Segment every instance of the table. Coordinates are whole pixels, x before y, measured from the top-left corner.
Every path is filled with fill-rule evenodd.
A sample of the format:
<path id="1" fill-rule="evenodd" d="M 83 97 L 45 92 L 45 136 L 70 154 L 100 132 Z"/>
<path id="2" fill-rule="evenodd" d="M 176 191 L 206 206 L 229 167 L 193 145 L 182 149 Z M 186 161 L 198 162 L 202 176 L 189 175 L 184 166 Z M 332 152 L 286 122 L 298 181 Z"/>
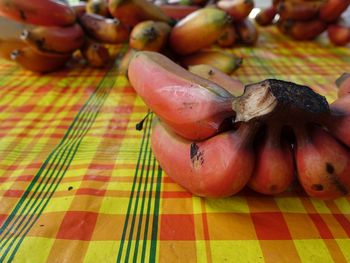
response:
<path id="1" fill-rule="evenodd" d="M 226 262 L 350 262 L 350 197 L 325 202 L 307 197 L 298 185 L 294 184 L 289 191 L 274 197 L 260 195 L 246 189 L 231 198 L 217 199 L 206 199 L 192 196 L 166 176 L 157 163 L 150 149 L 150 125 L 153 117 L 148 118 L 142 131 L 136 131 L 135 126 L 147 112 L 147 108 L 118 69 L 118 63 L 127 49 L 126 45 L 112 48 L 118 54 L 115 62 L 105 69 L 94 69 L 78 65 L 50 74 L 40 75 L 27 71 L 8 61 L 0 59 L 0 262 Z M 285 79 L 310 86 L 332 101 L 336 96 L 335 79 L 344 72 L 350 72 L 350 47 L 334 47 L 323 37 L 314 42 L 294 42 L 279 34 L 275 28 L 261 29 L 259 41 L 255 47 L 235 47 L 227 51 L 243 57 L 243 66 L 232 75 L 246 84 L 269 78 Z"/>

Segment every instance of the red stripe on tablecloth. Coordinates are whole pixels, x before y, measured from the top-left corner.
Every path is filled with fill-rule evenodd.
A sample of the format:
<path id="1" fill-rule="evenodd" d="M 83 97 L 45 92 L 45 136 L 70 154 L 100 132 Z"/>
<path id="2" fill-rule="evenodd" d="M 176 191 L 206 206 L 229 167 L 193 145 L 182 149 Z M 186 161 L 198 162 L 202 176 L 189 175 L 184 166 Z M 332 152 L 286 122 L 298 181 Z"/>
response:
<path id="1" fill-rule="evenodd" d="M 349 238 L 350 236 L 350 224 L 349 219 L 342 214 L 334 214 L 334 216 L 343 228 L 347 234 L 348 236 Z"/>
<path id="2" fill-rule="evenodd" d="M 334 238 L 330 230 L 327 225 L 319 214 L 309 214 L 310 217 L 317 228 L 320 234 L 323 239 L 332 239 Z"/>

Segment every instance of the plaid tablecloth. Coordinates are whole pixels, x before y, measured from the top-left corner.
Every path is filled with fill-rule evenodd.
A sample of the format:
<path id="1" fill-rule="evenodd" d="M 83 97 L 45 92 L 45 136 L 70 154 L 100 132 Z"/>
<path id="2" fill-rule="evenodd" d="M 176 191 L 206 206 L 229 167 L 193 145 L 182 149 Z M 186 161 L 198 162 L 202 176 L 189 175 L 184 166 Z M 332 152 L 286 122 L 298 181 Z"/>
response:
<path id="1" fill-rule="evenodd" d="M 135 130 L 135 124 L 141 120 L 147 112 L 147 108 L 129 84 L 125 76 L 118 73 L 118 64 L 127 47 L 120 47 L 120 53 L 115 63 L 105 70 L 99 70 L 78 66 L 58 72 L 45 75 L 39 75 L 23 70 L 11 62 L 0 59 L 0 262 L 177 262 L 320 262 L 350 262 L 350 197 L 326 202 L 310 198 L 295 184 L 290 191 L 275 197 L 263 196 L 246 189 L 232 198 L 218 199 L 206 199 L 191 196 L 162 172 L 150 149 L 150 125 L 152 117 L 147 120 L 142 131 Z M 229 51 L 244 58 L 243 66 L 233 74 L 246 84 L 269 78 L 278 78 L 308 85 L 326 96 L 330 102 L 336 95 L 334 80 L 345 71 L 350 72 L 350 48 L 333 48 L 324 37 L 313 43 L 293 42 L 278 34 L 274 28 L 262 30 L 259 42 L 255 48 L 236 47 Z"/>

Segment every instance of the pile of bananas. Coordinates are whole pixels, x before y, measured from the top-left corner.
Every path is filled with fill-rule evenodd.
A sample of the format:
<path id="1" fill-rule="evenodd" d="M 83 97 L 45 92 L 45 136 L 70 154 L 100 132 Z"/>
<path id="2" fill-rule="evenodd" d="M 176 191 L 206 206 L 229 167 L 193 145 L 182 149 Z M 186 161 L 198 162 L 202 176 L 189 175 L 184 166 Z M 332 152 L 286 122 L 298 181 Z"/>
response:
<path id="1" fill-rule="evenodd" d="M 350 43 L 350 27 L 341 16 L 348 7 L 350 3 L 350 0 L 277 0 L 273 0 L 272 6 L 262 10 L 260 12 L 255 18 L 256 22 L 262 26 L 271 25 L 275 20 L 277 14 L 278 18 L 276 22 L 277 27 L 282 33 L 287 35 L 296 40 L 313 40 L 322 33 L 327 30 L 328 37 L 331 43 L 342 46 Z"/>
<path id="2" fill-rule="evenodd" d="M 350 74 L 344 74 L 336 82 L 339 88 L 339 98 L 329 106 L 324 97 L 314 92 L 311 88 L 280 80 L 270 79 L 243 87 L 239 82 L 222 77 L 207 79 L 201 78 L 181 67 L 159 53 L 146 51 L 136 53 L 130 62 L 128 72 L 130 82 L 140 96 L 157 117 L 152 126 L 151 144 L 153 152 L 164 171 L 176 182 L 195 195 L 210 197 L 224 197 L 234 195 L 246 186 L 260 193 L 274 195 L 285 192 L 296 178 L 309 196 L 324 199 L 332 199 L 348 195 L 350 188 Z"/>
<path id="3" fill-rule="evenodd" d="M 242 63 L 241 59 L 229 53 L 207 48 L 215 44 L 224 47 L 231 47 L 240 39 L 243 44 L 252 45 L 256 42 L 258 35 L 255 25 L 247 18 L 254 6 L 253 0 L 221 0 L 216 3 L 209 3 L 199 0 L 193 5 L 186 6 L 155 3 L 145 0 L 91 0 L 70 5 L 66 1 L 50 0 L 0 0 L 0 15 L 24 24 L 26 27 L 19 38 L 15 39 L 0 40 L 0 56 L 16 62 L 26 69 L 38 72 L 51 72 L 64 66 L 72 57 L 81 56 L 93 67 L 102 67 L 108 64 L 110 57 L 108 46 L 129 43 L 130 49 L 122 62 L 122 69 L 126 70 L 130 59 L 136 50 L 145 50 L 162 52 L 187 67 L 199 64 L 209 64 L 227 73 L 233 72 Z"/>

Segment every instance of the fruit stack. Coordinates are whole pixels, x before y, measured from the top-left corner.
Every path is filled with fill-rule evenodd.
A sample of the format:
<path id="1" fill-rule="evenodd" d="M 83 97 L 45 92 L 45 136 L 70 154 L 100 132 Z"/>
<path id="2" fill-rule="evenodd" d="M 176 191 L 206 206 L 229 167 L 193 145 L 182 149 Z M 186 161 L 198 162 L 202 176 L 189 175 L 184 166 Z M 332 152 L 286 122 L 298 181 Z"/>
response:
<path id="1" fill-rule="evenodd" d="M 91 0 L 73 5 L 69 5 L 66 1 L 48 0 L 34 0 L 29 2 L 24 0 L 0 0 L 0 15 L 27 25 L 35 25 L 26 28 L 22 33 L 20 39 L 14 39 L 0 40 L 0 55 L 17 63 L 29 70 L 40 72 L 49 72 L 63 67 L 77 52 L 81 54 L 91 66 L 100 67 L 107 65 L 110 57 L 108 45 L 128 43 L 131 48 L 121 65 L 126 69 L 129 61 L 135 50 L 145 50 L 162 52 L 177 59 L 179 63 L 188 67 L 194 65 L 208 63 L 228 73 L 232 72 L 240 65 L 242 60 L 229 53 L 207 48 L 215 44 L 221 47 L 232 47 L 239 38 L 243 44 L 252 45 L 257 41 L 258 33 L 253 23 L 247 18 L 254 5 L 253 0 L 221 0 L 214 4 L 201 3 L 197 2 L 198 6 L 161 5 L 145 0 Z"/>
<path id="2" fill-rule="evenodd" d="M 278 28 L 282 33 L 287 35 L 296 40 L 313 40 L 322 33 L 327 30 L 328 37 L 331 43 L 335 45 L 347 45 L 350 41 L 350 25 L 342 18 L 342 14 L 346 11 L 350 3 L 350 0 L 273 0 L 272 6 L 262 10 L 257 15 L 255 19 L 258 24 L 265 26 L 272 24 L 277 14 L 279 15 L 276 23 Z"/>
<path id="3" fill-rule="evenodd" d="M 195 195 L 209 197 L 224 197 L 234 195 L 246 186 L 262 194 L 275 195 L 286 191 L 296 178 L 309 196 L 324 199 L 332 199 L 348 195 L 350 190 L 350 74 L 345 74 L 336 81 L 339 88 L 339 98 L 329 106 L 324 97 L 316 93 L 308 87 L 280 80 L 270 79 L 246 86 L 243 94 L 243 86 L 237 81 L 230 81 L 229 76 L 208 79 L 200 78 L 176 64 L 160 53 L 145 51 L 136 53 L 129 65 L 128 74 L 130 82 L 147 105 L 157 116 L 152 128 L 151 142 L 152 150 L 165 173 L 176 182 Z"/>
<path id="4" fill-rule="evenodd" d="M 172 28 L 168 26 L 163 22 L 156 22 L 148 21 L 137 24 L 132 30 L 130 40 L 130 47 L 139 50 L 143 50 L 161 52 L 172 58 L 186 68 L 201 64 L 209 65 L 229 74 L 235 70 L 241 65 L 242 59 L 224 51 L 211 48 L 216 45 L 221 48 L 226 48 L 234 46 L 239 40 L 246 45 L 254 45 L 258 37 L 258 32 L 254 24 L 247 18 L 254 6 L 253 0 L 221 0 L 214 4 L 201 3 L 197 1 L 195 5 L 183 6 L 185 5 L 173 5 L 158 3 L 159 8 L 165 13 L 176 20 Z"/>

